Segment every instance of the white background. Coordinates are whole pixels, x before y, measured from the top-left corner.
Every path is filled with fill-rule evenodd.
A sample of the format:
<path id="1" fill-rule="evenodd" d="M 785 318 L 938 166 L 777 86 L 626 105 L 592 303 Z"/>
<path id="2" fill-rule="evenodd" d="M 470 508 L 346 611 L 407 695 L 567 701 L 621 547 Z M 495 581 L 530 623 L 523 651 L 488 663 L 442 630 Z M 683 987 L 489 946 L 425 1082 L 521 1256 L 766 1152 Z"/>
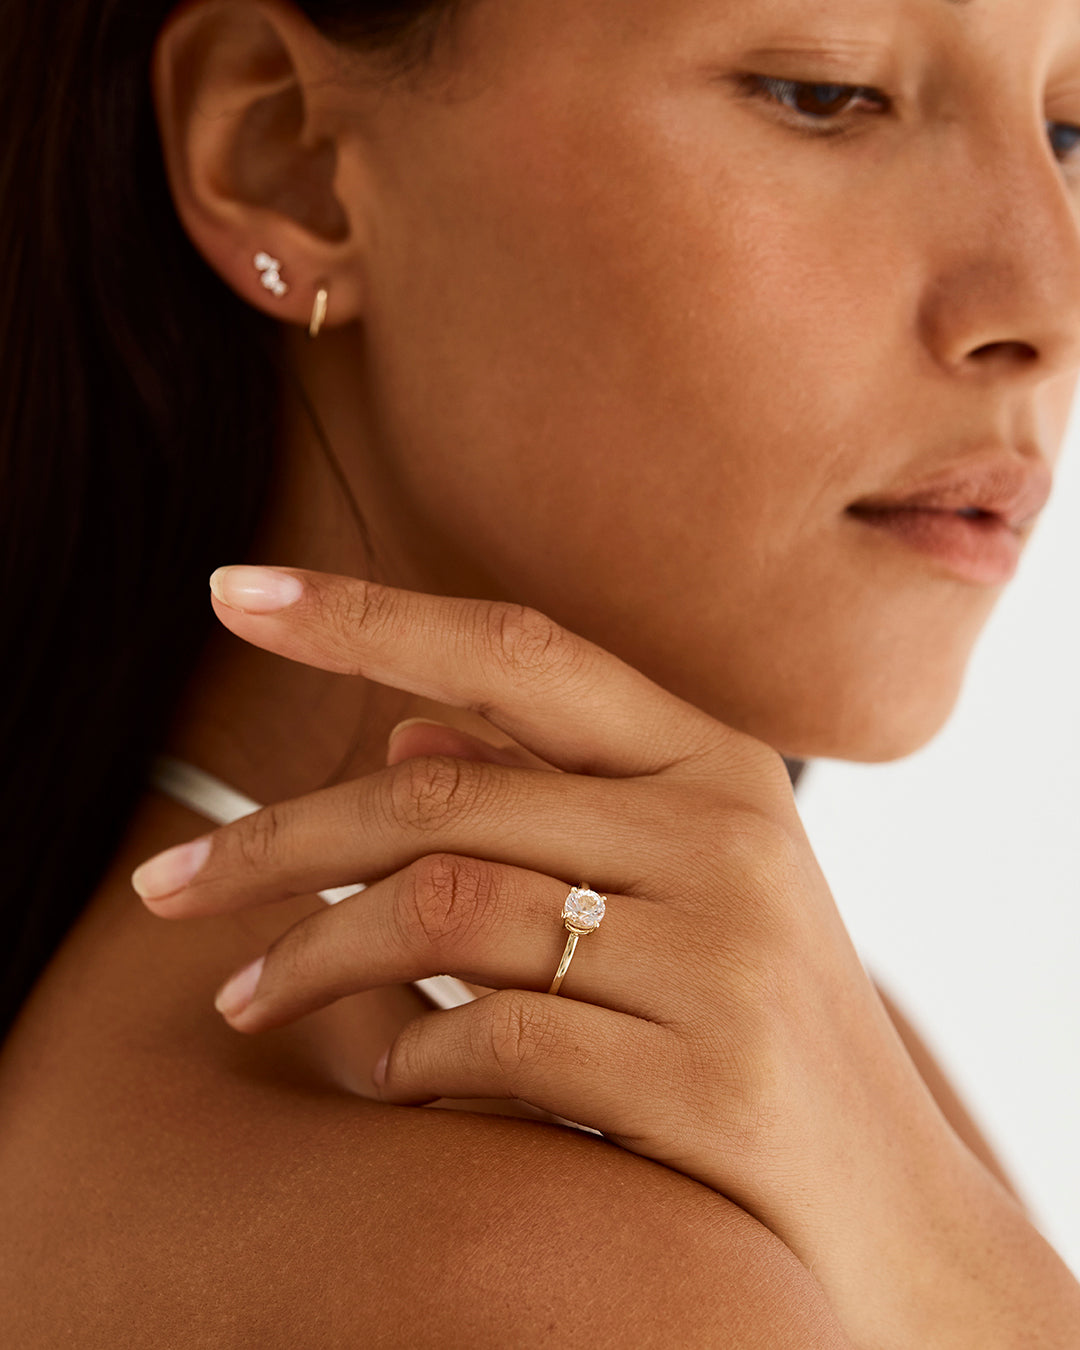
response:
<path id="1" fill-rule="evenodd" d="M 917 754 L 887 765 L 861 765 L 818 759 L 807 766 L 798 794 L 802 818 L 866 968 L 895 996 L 941 1062 L 1033 1211 L 1042 1231 L 1080 1277 L 1080 634 L 1080 418 L 1075 410 L 1053 495 L 975 653 L 959 704 L 945 729 Z"/>

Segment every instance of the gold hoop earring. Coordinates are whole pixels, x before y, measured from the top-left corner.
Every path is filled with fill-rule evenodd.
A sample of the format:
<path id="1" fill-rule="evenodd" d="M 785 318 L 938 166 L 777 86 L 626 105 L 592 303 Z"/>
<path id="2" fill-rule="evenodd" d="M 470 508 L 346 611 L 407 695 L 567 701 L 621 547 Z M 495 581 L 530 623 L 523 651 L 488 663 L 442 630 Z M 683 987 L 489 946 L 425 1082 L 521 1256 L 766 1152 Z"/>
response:
<path id="1" fill-rule="evenodd" d="M 328 300 L 328 288 L 320 285 L 316 293 L 308 329 L 309 337 L 314 338 L 318 336 L 326 316 Z"/>

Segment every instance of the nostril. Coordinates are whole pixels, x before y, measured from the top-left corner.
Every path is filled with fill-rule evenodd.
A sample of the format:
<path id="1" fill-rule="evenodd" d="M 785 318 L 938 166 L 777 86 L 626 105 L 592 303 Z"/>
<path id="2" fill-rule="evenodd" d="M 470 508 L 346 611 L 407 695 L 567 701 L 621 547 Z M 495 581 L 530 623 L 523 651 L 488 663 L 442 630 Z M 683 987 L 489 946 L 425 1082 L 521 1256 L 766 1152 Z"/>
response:
<path id="1" fill-rule="evenodd" d="M 1009 340 L 986 343 L 970 352 L 969 357 L 984 363 L 996 361 L 1027 364 L 1038 359 L 1039 353 L 1034 346 L 1026 342 Z"/>

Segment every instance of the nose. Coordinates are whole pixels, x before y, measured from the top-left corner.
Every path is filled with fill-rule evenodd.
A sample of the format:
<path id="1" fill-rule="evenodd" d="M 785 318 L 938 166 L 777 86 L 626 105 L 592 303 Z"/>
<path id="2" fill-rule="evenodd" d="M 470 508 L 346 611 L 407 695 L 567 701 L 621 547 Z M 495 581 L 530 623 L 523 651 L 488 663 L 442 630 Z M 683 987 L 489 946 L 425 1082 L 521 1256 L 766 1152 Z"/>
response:
<path id="1" fill-rule="evenodd" d="M 922 298 L 919 320 L 923 341 L 934 360 L 954 375 L 975 382 L 1038 384 L 1075 373 L 1080 366 L 1080 204 L 1045 144 L 1015 135 L 981 151 L 942 175 L 924 207 L 920 232 L 933 260 Z"/>

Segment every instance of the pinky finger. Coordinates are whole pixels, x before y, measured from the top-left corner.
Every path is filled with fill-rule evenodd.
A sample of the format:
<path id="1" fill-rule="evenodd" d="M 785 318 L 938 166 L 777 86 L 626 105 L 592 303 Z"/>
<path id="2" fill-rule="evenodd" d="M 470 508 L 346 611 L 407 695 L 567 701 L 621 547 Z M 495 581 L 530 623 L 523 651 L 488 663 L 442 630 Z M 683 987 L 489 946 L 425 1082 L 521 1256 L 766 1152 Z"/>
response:
<path id="1" fill-rule="evenodd" d="M 377 1086 L 382 1100 L 398 1104 L 421 1104 L 440 1098 L 513 1098 L 606 1134 L 632 1138 L 642 1134 L 641 1102 L 650 1095 L 646 1081 L 667 1058 L 669 1031 L 649 1021 L 587 1003 L 534 992 L 504 988 L 461 1007 L 427 1013 L 409 1023 L 389 1047 Z"/>

